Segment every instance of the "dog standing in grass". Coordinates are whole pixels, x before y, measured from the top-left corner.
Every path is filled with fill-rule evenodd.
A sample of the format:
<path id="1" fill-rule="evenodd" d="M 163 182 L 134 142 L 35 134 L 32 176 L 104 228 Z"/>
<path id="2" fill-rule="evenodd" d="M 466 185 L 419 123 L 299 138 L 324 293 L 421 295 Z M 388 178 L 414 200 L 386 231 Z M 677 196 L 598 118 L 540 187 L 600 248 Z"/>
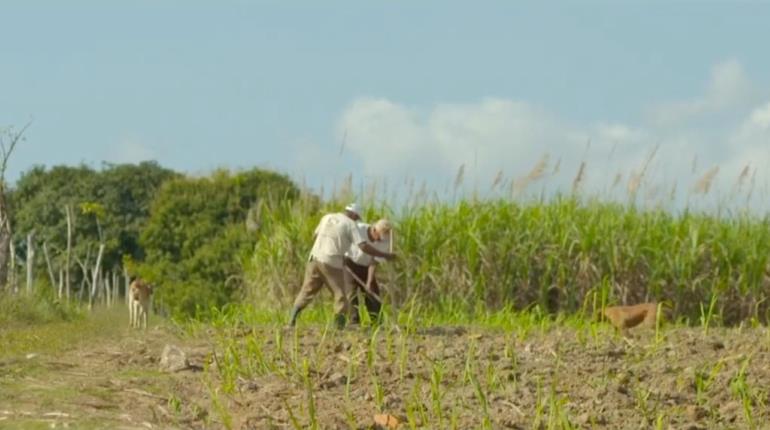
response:
<path id="1" fill-rule="evenodd" d="M 135 328 L 147 328 L 148 322 L 148 317 L 153 289 L 152 285 L 138 278 L 137 278 L 129 285 L 129 307 L 130 327 Z"/>
<path id="2" fill-rule="evenodd" d="M 627 306 L 611 306 L 605 308 L 603 314 L 610 322 L 622 335 L 627 338 L 629 329 L 642 325 L 650 327 L 654 327 L 658 316 L 658 304 L 654 302 L 650 303 L 645 303 Z"/>

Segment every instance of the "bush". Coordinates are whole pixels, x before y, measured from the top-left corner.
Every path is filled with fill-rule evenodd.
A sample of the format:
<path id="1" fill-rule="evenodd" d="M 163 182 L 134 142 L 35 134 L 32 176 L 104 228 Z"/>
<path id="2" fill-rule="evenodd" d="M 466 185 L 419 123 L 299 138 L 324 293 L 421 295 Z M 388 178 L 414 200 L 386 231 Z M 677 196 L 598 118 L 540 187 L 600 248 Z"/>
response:
<path id="1" fill-rule="evenodd" d="M 234 173 L 224 170 L 217 171 L 208 178 L 179 178 L 168 181 L 161 189 L 151 209 L 150 220 L 139 238 L 146 255 L 145 261 L 134 266 L 134 272 L 158 286 L 156 302 L 170 311 L 174 317 L 205 317 L 210 310 L 240 299 L 243 285 L 243 263 L 250 255 L 257 240 L 257 232 L 247 230 L 247 224 L 260 225 L 259 214 L 268 212 L 281 201 L 291 201 L 299 195 L 299 190 L 286 176 L 258 169 Z"/>
<path id="2" fill-rule="evenodd" d="M 46 323 L 60 321 L 67 321 L 82 318 L 84 313 L 78 306 L 64 303 L 46 296 L 30 296 L 22 294 L 15 295 L 11 294 L 3 294 L 0 298 L 0 326 L 29 325 Z"/>

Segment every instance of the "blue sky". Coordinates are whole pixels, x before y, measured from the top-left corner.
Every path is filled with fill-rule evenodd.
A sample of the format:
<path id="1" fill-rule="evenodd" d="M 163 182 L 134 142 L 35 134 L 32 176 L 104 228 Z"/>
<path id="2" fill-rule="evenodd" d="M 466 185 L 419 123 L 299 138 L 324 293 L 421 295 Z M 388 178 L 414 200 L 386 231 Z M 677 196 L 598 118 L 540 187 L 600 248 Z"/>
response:
<path id="1" fill-rule="evenodd" d="M 21 126 L 33 117 L 26 139 L 11 159 L 7 178 L 12 181 L 34 164 L 44 165 L 158 160 L 162 165 L 192 174 L 203 174 L 217 167 L 266 167 L 281 171 L 317 190 L 330 188 L 352 173 L 355 183 L 425 183 L 430 190 L 446 190 L 463 164 L 467 187 L 504 195 L 570 189 L 582 162 L 586 165 L 580 186 L 585 192 L 622 197 L 636 181 L 649 202 L 664 201 L 674 190 L 677 201 L 707 199 L 737 204 L 753 176 L 757 195 L 766 191 L 770 173 L 770 26 L 770 1 L 576 1 L 554 2 L 506 1 L 472 2 L 446 1 L 305 1 L 202 2 L 198 1 L 66 2 L 10 1 L 0 3 L 0 126 Z M 710 193 L 698 197 L 698 181 L 716 169 Z M 503 179 L 493 192 L 491 185 L 498 175 Z M 653 160 L 644 168 L 646 158 L 657 147 Z"/>

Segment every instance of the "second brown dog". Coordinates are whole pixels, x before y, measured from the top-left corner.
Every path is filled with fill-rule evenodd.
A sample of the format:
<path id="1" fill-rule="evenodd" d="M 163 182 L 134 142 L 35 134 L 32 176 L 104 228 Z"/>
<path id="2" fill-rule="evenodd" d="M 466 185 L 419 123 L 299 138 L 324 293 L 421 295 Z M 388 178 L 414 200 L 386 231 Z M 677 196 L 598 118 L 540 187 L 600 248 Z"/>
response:
<path id="1" fill-rule="evenodd" d="M 656 322 L 658 310 L 658 304 L 654 302 L 625 306 L 609 306 L 604 309 L 604 315 L 610 322 L 613 326 L 617 328 L 624 337 L 628 335 L 628 330 L 634 327 L 642 325 L 647 326 L 654 326 Z"/>

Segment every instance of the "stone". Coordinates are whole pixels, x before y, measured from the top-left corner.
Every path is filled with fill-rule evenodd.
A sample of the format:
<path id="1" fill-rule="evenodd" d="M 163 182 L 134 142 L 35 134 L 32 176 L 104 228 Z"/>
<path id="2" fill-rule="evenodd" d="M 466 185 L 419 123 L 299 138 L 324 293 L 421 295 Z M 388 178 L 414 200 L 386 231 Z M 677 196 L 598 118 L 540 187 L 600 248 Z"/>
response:
<path id="1" fill-rule="evenodd" d="M 187 369 L 190 367 L 186 354 L 179 348 L 173 345 L 165 345 L 160 360 L 160 370 L 168 372 L 176 372 Z"/>

